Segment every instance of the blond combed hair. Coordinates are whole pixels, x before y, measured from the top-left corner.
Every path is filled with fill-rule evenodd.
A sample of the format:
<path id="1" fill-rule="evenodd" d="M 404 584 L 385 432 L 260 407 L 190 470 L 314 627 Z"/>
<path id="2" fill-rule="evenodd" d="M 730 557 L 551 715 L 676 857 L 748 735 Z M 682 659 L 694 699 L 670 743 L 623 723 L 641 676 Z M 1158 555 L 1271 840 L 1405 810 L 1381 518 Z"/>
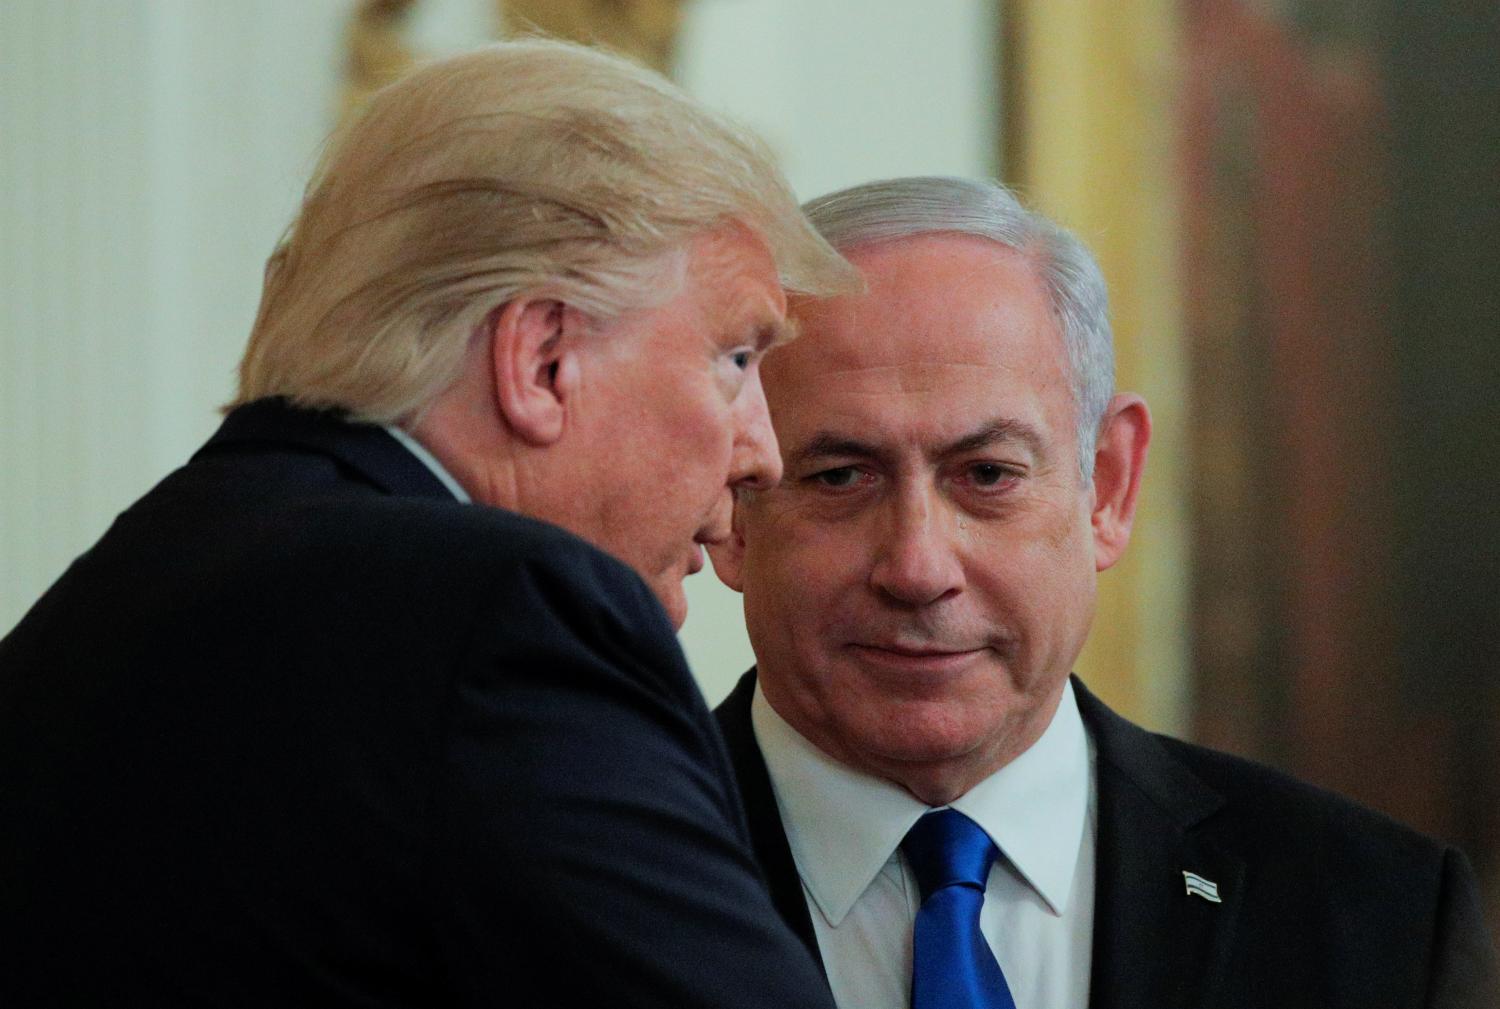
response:
<path id="1" fill-rule="evenodd" d="M 769 153 L 756 138 L 701 106 L 656 74 L 614 56 L 556 40 L 508 41 L 424 66 L 376 94 L 362 114 L 331 140 L 292 226 L 267 264 L 262 302 L 240 369 L 236 404 L 275 395 L 312 407 L 339 408 L 359 419 L 390 424 L 414 418 L 459 376 L 471 336 L 493 309 L 521 295 L 563 300 L 601 321 L 662 300 L 676 255 L 693 237 L 735 220 L 765 239 L 787 290 L 817 296 L 845 291 L 857 283 L 852 268 L 809 226 Z"/>

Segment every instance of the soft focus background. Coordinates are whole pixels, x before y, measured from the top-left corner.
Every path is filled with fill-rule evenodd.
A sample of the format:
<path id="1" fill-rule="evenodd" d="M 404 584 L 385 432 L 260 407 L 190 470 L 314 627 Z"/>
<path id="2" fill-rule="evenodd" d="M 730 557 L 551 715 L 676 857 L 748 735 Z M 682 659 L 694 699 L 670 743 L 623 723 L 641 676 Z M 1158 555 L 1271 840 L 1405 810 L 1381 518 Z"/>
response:
<path id="1" fill-rule="evenodd" d="M 415 57 L 455 51 L 527 25 L 628 50 L 765 135 L 802 198 L 878 176 L 942 173 L 1001 177 L 1095 248 L 1111 284 L 1122 384 L 1145 393 L 1158 421 L 1141 518 L 1128 562 L 1105 576 L 1097 627 L 1079 670 L 1113 705 L 1146 724 L 1280 765 L 1465 846 L 1500 909 L 1500 436 L 1500 7 L 1457 0 L 1014 0 L 69 0 L 0 0 L 0 634 L 123 509 L 212 432 L 257 303 L 261 266 L 292 215 L 322 138 L 344 110 Z M 706 573 L 692 578 L 684 645 L 711 701 L 752 661 L 736 598 Z"/>

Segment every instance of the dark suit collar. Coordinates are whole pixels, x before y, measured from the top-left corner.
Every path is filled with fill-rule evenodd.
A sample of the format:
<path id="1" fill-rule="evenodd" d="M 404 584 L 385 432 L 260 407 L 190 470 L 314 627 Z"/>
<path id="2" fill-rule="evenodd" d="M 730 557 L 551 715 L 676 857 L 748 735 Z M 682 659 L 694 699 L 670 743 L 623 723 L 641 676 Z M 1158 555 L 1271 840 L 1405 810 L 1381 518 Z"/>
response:
<path id="1" fill-rule="evenodd" d="M 1176 759 L 1157 737 L 1114 714 L 1074 678 L 1079 709 L 1095 743 L 1098 763 L 1098 804 L 1094 939 L 1090 1006 L 1094 1009 L 1175 1009 L 1206 1009 L 1217 1003 L 1216 990 L 1225 971 L 1243 888 L 1245 869 L 1242 859 L 1221 849 L 1197 829 L 1225 805 L 1223 798 Z M 1216 885 L 1219 904 L 1187 892 L 1186 871 Z"/>
<path id="2" fill-rule="evenodd" d="M 1189 829 L 1218 811 L 1224 804 L 1224 797 L 1204 783 L 1166 750 L 1156 736 L 1116 714 L 1088 689 L 1078 676 L 1071 678 L 1080 712 L 1101 760 L 1109 760 L 1114 769 L 1132 781 L 1169 818 Z"/>
<path id="3" fill-rule="evenodd" d="M 300 408 L 281 398 L 266 398 L 235 408 L 195 457 L 242 448 L 260 446 L 316 452 L 336 459 L 348 473 L 388 494 L 454 500 L 453 495 L 421 460 L 378 425 L 350 421 L 337 411 Z"/>
<path id="4" fill-rule="evenodd" d="M 753 668 L 742 676 L 736 687 L 714 712 L 727 747 L 749 823 L 752 845 L 765 877 L 775 908 L 810 951 L 819 965 L 823 964 L 810 912 L 782 822 L 767 768 L 753 732 L 750 709 L 757 679 Z"/>

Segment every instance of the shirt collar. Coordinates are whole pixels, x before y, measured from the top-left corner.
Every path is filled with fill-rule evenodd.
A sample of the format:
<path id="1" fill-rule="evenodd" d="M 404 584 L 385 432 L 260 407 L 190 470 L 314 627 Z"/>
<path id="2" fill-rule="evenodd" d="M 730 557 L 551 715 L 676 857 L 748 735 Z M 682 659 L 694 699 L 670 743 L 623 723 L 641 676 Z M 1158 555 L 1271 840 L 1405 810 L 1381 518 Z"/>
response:
<path id="1" fill-rule="evenodd" d="M 930 808 L 895 783 L 850 768 L 819 750 L 773 710 L 757 684 L 751 710 L 752 726 L 766 763 L 793 857 L 803 882 L 826 919 L 836 928 L 890 858 L 909 829 Z M 1052 722 L 1033 746 L 950 804 L 982 827 L 1019 874 L 1057 916 L 1065 912 L 1072 890 L 1074 873 L 1086 825 L 1090 788 L 1088 742 L 1070 682 L 1066 686 Z"/>
<path id="2" fill-rule="evenodd" d="M 386 424 L 381 427 L 394 438 L 428 468 L 436 477 L 453 495 L 456 499 L 465 504 L 472 503 L 471 497 L 451 474 L 429 450 L 407 432 L 397 426 Z"/>

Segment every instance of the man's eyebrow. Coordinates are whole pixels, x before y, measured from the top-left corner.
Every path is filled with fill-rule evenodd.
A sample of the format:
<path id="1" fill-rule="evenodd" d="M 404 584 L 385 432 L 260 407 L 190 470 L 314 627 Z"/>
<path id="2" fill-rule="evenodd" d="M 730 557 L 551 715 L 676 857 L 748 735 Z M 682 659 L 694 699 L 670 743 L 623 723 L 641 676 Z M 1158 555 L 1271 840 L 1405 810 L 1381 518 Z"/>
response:
<path id="1" fill-rule="evenodd" d="M 989 423 L 945 446 L 938 453 L 942 456 L 957 455 L 975 451 L 1000 442 L 1020 442 L 1036 456 L 1045 456 L 1045 441 L 1035 427 L 1025 422 L 1011 418 L 1000 418 Z"/>
<path id="2" fill-rule="evenodd" d="M 1001 418 L 990 422 L 959 438 L 938 448 L 933 457 L 944 458 L 976 451 L 998 443 L 1020 443 L 1039 458 L 1045 456 L 1045 442 L 1038 430 L 1026 422 L 1011 418 Z M 890 454 L 879 446 L 848 435 L 821 430 L 787 455 L 788 468 L 823 458 L 880 459 Z"/>
<path id="3" fill-rule="evenodd" d="M 788 462 L 791 467 L 818 459 L 831 457 L 852 458 L 872 458 L 881 455 L 878 447 L 851 437 L 824 431 L 819 432 L 789 454 Z"/>

